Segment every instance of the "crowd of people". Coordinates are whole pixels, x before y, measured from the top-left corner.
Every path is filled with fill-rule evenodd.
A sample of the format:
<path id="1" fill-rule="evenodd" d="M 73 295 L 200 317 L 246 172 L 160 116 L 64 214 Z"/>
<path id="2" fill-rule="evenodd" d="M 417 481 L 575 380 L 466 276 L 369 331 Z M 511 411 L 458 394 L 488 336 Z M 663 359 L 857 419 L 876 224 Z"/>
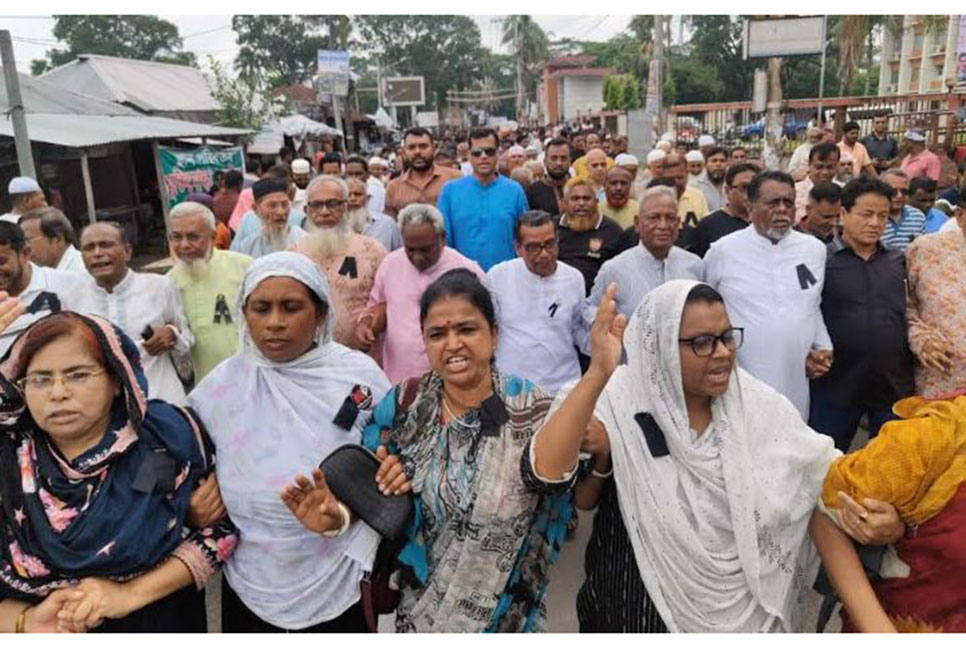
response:
<path id="1" fill-rule="evenodd" d="M 762 169 L 741 146 L 726 150 L 705 134 L 692 151 L 663 138 L 640 165 L 624 138 L 581 129 L 528 133 L 480 128 L 444 147 L 428 129 L 410 128 L 391 159 L 325 152 L 309 160 L 284 149 L 274 167 L 221 173 L 211 194 L 191 194 L 166 217 L 172 269 L 164 275 L 131 269 L 132 246 L 123 227 L 107 221 L 76 229 L 28 177 L 8 186 L 14 209 L 0 220 L 0 567 L 0 632 L 205 631 L 205 583 L 222 570 L 221 627 L 225 632 L 374 632 L 379 614 L 394 614 L 397 632 L 545 631 L 550 570 L 576 525 L 576 509 L 596 510 L 575 607 L 582 632 L 787 632 L 807 630 L 807 593 L 824 581 L 842 604 L 843 627 L 861 632 L 966 630 L 966 286 L 958 275 L 966 260 L 966 189 L 924 145 L 922 133 L 909 131 L 901 150 L 879 117 L 864 144 L 850 122 L 840 142 L 815 128 L 785 170 Z M 403 522 L 387 522 L 408 501 Z"/>

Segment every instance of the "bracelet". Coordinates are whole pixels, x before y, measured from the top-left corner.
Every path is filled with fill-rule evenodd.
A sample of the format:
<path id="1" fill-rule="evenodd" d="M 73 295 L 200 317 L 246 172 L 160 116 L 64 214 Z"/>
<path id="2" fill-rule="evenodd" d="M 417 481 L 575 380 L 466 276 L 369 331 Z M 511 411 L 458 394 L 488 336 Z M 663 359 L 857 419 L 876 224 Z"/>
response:
<path id="1" fill-rule="evenodd" d="M 591 469 L 591 475 L 597 478 L 602 479 L 607 479 L 614 475 L 613 463 L 610 470 L 605 473 L 598 472 L 596 469 Z"/>
<path id="2" fill-rule="evenodd" d="M 25 632 L 25 619 L 27 611 L 33 606 L 28 606 L 23 609 L 19 614 L 16 619 L 15 624 L 15 634 L 21 634 Z"/>
<path id="3" fill-rule="evenodd" d="M 343 535 L 348 529 L 351 523 L 351 516 L 349 510 L 343 503 L 339 502 L 338 507 L 343 518 L 343 525 L 337 530 L 332 530 L 321 533 L 324 537 L 335 537 Z"/>

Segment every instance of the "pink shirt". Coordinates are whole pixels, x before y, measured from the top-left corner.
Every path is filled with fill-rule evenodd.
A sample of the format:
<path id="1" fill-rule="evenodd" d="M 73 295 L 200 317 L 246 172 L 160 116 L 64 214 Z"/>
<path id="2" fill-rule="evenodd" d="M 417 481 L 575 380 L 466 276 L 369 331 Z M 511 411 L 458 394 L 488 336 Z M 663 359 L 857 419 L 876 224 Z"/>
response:
<path id="1" fill-rule="evenodd" d="M 910 179 L 920 176 L 926 176 L 938 182 L 940 176 L 942 164 L 937 156 L 927 149 L 915 157 L 908 155 L 904 158 L 901 164 L 902 170 L 908 175 Z"/>
<path id="2" fill-rule="evenodd" d="M 242 219 L 245 214 L 252 209 L 254 201 L 252 190 L 250 187 L 242 190 L 238 198 L 237 202 L 229 220 L 228 225 L 232 231 L 236 231 L 240 225 Z"/>
<path id="3" fill-rule="evenodd" d="M 419 272 L 409 260 L 403 247 L 388 254 L 379 266 L 367 306 L 386 302 L 387 327 L 383 342 L 382 367 L 389 379 L 394 385 L 409 377 L 419 376 L 428 371 L 430 367 L 423 342 L 419 318 L 419 300 L 426 288 L 435 280 L 446 272 L 456 268 L 467 268 L 485 281 L 485 275 L 480 266 L 450 247 L 445 247 L 438 262 L 425 272 Z"/>

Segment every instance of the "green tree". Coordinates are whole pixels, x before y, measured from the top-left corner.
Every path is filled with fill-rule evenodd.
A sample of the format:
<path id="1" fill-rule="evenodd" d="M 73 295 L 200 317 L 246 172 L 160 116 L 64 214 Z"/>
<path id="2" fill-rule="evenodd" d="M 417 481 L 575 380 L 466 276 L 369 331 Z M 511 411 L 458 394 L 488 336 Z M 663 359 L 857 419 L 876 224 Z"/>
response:
<path id="1" fill-rule="evenodd" d="M 351 43 L 351 23 L 347 16 L 329 15 L 234 15 L 232 19 L 232 27 L 236 34 L 236 42 L 240 47 L 234 63 L 241 77 L 250 83 L 266 82 L 272 85 L 282 85 L 299 83 L 311 78 L 316 70 L 317 50 L 322 49 L 348 49 Z"/>
<path id="2" fill-rule="evenodd" d="M 636 78 L 631 75 L 626 75 L 620 87 L 620 110 L 634 110 L 643 106 L 639 90 L 640 86 Z"/>
<path id="3" fill-rule="evenodd" d="M 742 43 L 743 22 L 741 18 L 736 16 L 708 15 L 696 15 L 691 18 L 692 33 L 689 45 L 690 54 L 688 58 L 709 69 L 711 75 L 721 83 L 723 88 L 718 100 L 723 101 L 744 101 L 751 98 L 754 84 L 754 71 L 759 62 L 743 60 Z M 678 103 L 687 103 L 677 96 Z M 691 76 L 688 72 L 682 79 Z"/>
<path id="4" fill-rule="evenodd" d="M 485 66 L 493 62 L 486 49 L 482 47 L 480 32 L 474 20 L 467 16 L 436 15 L 361 15 L 353 18 L 359 46 L 365 54 L 377 55 L 383 67 L 383 75 L 424 76 L 428 106 L 443 107 L 447 90 L 472 89 L 485 75 Z M 510 72 L 512 80 L 513 69 L 511 61 Z"/>
<path id="5" fill-rule="evenodd" d="M 273 99 L 271 92 L 242 77 L 232 78 L 225 70 L 221 63 L 209 56 L 208 60 L 211 73 L 213 96 L 220 105 L 217 115 L 218 125 L 260 131 L 265 123 L 275 114 L 282 114 L 286 111 L 281 109 L 277 100 Z"/>
<path id="6" fill-rule="evenodd" d="M 142 60 L 148 60 L 198 66 L 194 53 L 181 51 L 183 44 L 177 26 L 170 22 L 151 15 L 56 15 L 53 33 L 58 41 L 64 43 L 65 47 L 48 50 L 45 59 L 36 59 L 31 62 L 31 73 L 37 75 L 74 60 L 80 54 L 96 54 Z"/>
<path id="7" fill-rule="evenodd" d="M 540 26 L 528 15 L 510 15 L 503 20 L 502 43 L 508 46 L 515 59 L 517 91 L 517 113 L 522 113 L 524 106 L 524 95 L 533 95 L 539 76 L 537 70 L 538 65 L 548 59 L 549 39 Z"/>
<path id="8" fill-rule="evenodd" d="M 725 93 L 725 83 L 719 78 L 717 69 L 702 63 L 693 57 L 673 53 L 670 58 L 670 72 L 669 79 L 673 86 L 673 101 L 668 99 L 667 104 L 685 104 L 721 101 Z"/>

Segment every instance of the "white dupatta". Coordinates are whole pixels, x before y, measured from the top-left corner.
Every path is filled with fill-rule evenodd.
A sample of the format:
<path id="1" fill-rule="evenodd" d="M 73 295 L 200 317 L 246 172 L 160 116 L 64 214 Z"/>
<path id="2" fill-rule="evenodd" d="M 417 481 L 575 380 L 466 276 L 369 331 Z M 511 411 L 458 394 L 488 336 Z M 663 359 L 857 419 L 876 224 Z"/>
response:
<path id="1" fill-rule="evenodd" d="M 748 632 L 793 630 L 806 592 L 816 577 L 820 560 L 807 532 L 829 463 L 837 456 L 831 439 L 808 429 L 790 401 L 739 368 L 733 372 L 727 393 L 712 401 L 712 426 L 699 438 L 690 430 L 681 380 L 679 332 L 686 297 L 697 282 L 675 279 L 649 293 L 634 312 L 623 338 L 629 364 L 618 368 L 599 399 L 595 412 L 608 430 L 621 511 L 643 582 L 669 630 L 676 632 Z M 663 432 L 670 455 L 654 459 L 634 414 L 648 411 Z"/>
<path id="2" fill-rule="evenodd" d="M 374 402 L 378 403 L 391 386 L 372 358 L 330 340 L 334 311 L 324 273 L 306 256 L 291 252 L 281 252 L 255 259 L 246 273 L 236 309 L 242 341 L 241 350 L 215 368 L 189 396 L 189 403 L 203 420 L 217 448 L 217 477 L 226 507 L 241 533 L 237 551 L 226 564 L 226 578 L 247 607 L 268 623 L 290 630 L 302 629 L 338 617 L 361 598 L 359 584 L 364 572 L 371 568 L 379 536 L 361 520 L 353 523 L 345 535 L 329 538 L 307 531 L 280 501 L 280 493 L 299 471 L 305 476 L 336 448 L 347 443 L 360 443 L 362 430 L 369 420 Z M 298 358 L 286 363 L 271 362 L 257 350 L 246 325 L 242 307 L 253 290 L 269 277 L 290 277 L 303 283 L 329 307 L 326 322 L 318 331 L 317 345 Z M 335 425 L 332 421 L 355 384 L 370 389 L 373 401 L 363 408 L 349 431 Z"/>

